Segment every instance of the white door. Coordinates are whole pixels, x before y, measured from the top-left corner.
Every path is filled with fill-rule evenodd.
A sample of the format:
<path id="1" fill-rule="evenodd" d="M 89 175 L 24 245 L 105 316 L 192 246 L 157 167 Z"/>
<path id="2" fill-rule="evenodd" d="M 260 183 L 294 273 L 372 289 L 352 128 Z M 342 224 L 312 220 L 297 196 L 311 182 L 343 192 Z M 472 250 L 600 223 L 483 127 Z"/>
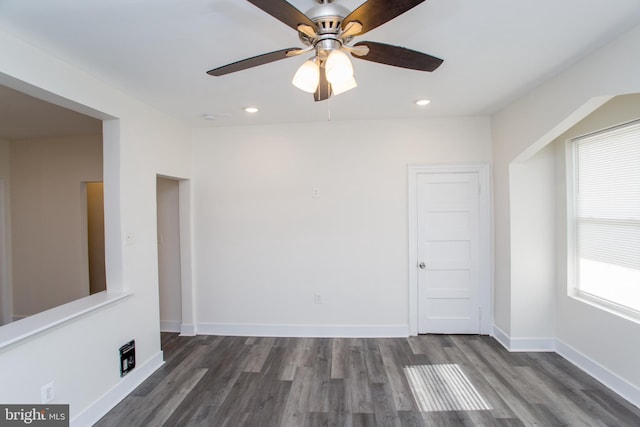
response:
<path id="1" fill-rule="evenodd" d="M 479 223 L 479 206 L 480 196 L 478 173 L 426 173 L 418 175 L 418 253 L 418 333 L 480 333 L 479 262 L 480 258 L 479 249 L 480 228 Z"/>

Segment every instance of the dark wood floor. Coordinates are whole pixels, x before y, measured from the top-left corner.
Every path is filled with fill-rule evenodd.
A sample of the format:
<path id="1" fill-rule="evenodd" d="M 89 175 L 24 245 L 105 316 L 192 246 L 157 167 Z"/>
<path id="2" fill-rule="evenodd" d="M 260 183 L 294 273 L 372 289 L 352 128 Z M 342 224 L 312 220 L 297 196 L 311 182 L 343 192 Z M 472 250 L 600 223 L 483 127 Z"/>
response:
<path id="1" fill-rule="evenodd" d="M 174 334 L 162 334 L 162 346 L 167 363 L 99 421 L 96 426 L 232 426 L 593 426 L 640 426 L 640 410 L 615 394 L 555 353 L 509 353 L 491 338 L 484 336 L 462 336 L 430 335 L 409 338 L 373 339 L 254 338 L 212 336 L 180 337 Z M 403 369 L 407 366 L 457 364 L 489 406 L 491 410 L 420 412 Z"/>

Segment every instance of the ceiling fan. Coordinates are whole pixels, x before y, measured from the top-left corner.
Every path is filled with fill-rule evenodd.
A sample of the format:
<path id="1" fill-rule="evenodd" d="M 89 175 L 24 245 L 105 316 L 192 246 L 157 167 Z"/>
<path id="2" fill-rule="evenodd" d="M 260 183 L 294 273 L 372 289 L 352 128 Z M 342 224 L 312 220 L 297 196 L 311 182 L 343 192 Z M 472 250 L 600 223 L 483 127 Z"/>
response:
<path id="1" fill-rule="evenodd" d="M 359 36 L 393 19 L 426 0 L 367 0 L 352 12 L 331 0 L 315 0 L 319 3 L 304 14 L 285 0 L 247 0 L 252 4 L 297 31 L 300 39 L 305 48 L 291 47 L 245 59 L 207 71 L 211 76 L 220 76 L 291 57 L 313 52 L 313 57 L 304 63 L 297 71 L 292 82 L 296 87 L 313 94 L 315 101 L 321 101 L 356 87 L 352 64 L 345 52 L 350 53 L 352 57 L 397 67 L 430 72 L 435 70 L 443 63 L 442 59 L 430 55 L 405 48 L 376 42 L 366 41 L 350 44 L 355 36 Z"/>

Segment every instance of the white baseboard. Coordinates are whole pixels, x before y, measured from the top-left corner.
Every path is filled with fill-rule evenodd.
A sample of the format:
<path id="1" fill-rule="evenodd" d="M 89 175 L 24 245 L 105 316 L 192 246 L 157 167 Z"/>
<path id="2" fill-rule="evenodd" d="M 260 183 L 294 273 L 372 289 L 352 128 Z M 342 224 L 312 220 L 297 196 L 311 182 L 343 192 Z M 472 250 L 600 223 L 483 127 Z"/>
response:
<path id="1" fill-rule="evenodd" d="M 524 337 L 512 338 L 498 327 L 494 324 L 492 336 L 504 347 L 511 352 L 556 352 L 556 342 L 555 338 L 533 337 Z"/>
<path id="2" fill-rule="evenodd" d="M 208 335 L 239 336 L 284 337 L 315 337 L 330 338 L 334 337 L 355 338 L 380 337 L 409 337 L 409 329 L 408 325 L 375 325 L 371 326 L 349 325 L 282 325 L 248 324 L 233 324 L 201 323 L 196 326 L 197 334 Z"/>
<path id="3" fill-rule="evenodd" d="M 602 383 L 616 393 L 634 405 L 640 408 L 640 388 L 630 383 L 600 364 L 569 345 L 558 339 L 544 338 L 512 338 L 498 327 L 494 325 L 492 336 L 504 347 L 508 350 L 514 352 L 527 351 L 551 351 L 556 352 L 564 358 L 578 367 Z"/>
<path id="4" fill-rule="evenodd" d="M 180 331 L 179 331 L 181 336 L 195 336 L 196 334 L 196 328 L 194 324 L 186 324 L 182 323 L 180 327 Z"/>
<path id="5" fill-rule="evenodd" d="M 179 321 L 165 321 L 161 320 L 160 323 L 160 331 L 163 332 L 170 332 L 177 333 L 181 331 L 181 322 Z"/>
<path id="6" fill-rule="evenodd" d="M 574 348 L 560 340 L 556 340 L 556 348 L 557 353 L 593 377 L 624 398 L 634 405 L 640 408 L 640 389 L 593 360 Z"/>
<path id="7" fill-rule="evenodd" d="M 510 338 L 505 332 L 495 325 L 493 325 L 491 336 L 499 342 L 505 349 L 509 350 L 510 348 Z"/>
<path id="8" fill-rule="evenodd" d="M 128 395 L 138 386 L 164 364 L 163 355 L 161 350 L 150 359 L 144 363 L 139 365 L 123 378 L 110 390 L 71 420 L 70 427 L 83 427 L 93 425 L 110 410 Z"/>

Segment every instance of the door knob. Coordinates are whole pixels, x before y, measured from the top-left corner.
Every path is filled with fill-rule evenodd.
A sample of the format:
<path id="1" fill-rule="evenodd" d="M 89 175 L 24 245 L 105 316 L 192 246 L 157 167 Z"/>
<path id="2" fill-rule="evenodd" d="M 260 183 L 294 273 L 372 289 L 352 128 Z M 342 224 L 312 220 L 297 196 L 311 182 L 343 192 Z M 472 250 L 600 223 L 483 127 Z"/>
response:
<path id="1" fill-rule="evenodd" d="M 421 269 L 426 269 L 426 265 L 425 262 L 420 262 L 418 266 Z"/>

